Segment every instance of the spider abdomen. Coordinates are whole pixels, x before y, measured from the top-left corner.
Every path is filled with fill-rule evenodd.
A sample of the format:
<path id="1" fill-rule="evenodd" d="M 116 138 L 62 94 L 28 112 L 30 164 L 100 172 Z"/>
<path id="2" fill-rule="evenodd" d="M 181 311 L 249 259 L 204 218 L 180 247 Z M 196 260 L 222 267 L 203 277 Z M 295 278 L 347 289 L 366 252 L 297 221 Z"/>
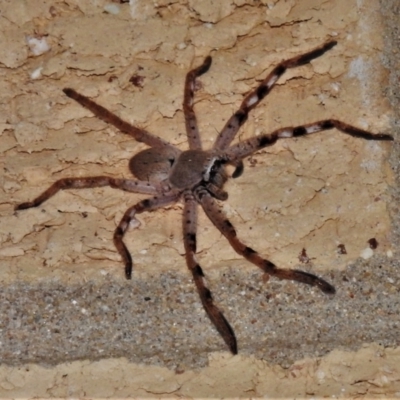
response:
<path id="1" fill-rule="evenodd" d="M 166 147 L 153 147 L 140 152 L 130 159 L 129 164 L 129 168 L 133 175 L 139 179 L 144 181 L 148 181 L 154 183 L 159 183 L 167 179 L 171 169 L 180 153 L 177 149 Z"/>

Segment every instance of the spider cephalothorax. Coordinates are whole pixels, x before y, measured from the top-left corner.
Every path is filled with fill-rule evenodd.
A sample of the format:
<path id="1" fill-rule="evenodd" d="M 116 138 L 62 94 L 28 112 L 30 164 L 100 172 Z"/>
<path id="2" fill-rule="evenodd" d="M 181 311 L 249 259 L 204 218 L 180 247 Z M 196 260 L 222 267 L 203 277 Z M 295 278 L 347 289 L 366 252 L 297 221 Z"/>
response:
<path id="1" fill-rule="evenodd" d="M 287 127 L 240 142 L 234 145 L 230 145 L 239 129 L 247 119 L 249 113 L 270 91 L 278 79 L 287 69 L 303 65 L 322 55 L 336 45 L 336 41 L 330 41 L 311 51 L 279 63 L 258 87 L 246 96 L 237 112 L 233 114 L 219 134 L 212 149 L 206 151 L 202 149 L 196 118 L 193 108 L 195 81 L 197 77 L 208 71 L 211 65 L 211 57 L 206 57 L 202 65 L 190 71 L 186 76 L 183 106 L 189 150 L 182 151 L 160 138 L 127 123 L 106 109 L 72 89 L 64 89 L 65 94 L 93 112 L 96 116 L 150 147 L 134 156 L 129 163 L 130 172 L 139 180 L 129 179 L 117 179 L 105 176 L 100 176 L 81 178 L 64 178 L 57 181 L 32 201 L 19 204 L 14 209 L 19 210 L 38 206 L 62 189 L 85 188 L 108 186 L 131 192 L 154 195 L 130 207 L 125 213 L 114 233 L 114 243 L 123 260 L 127 279 L 132 277 L 132 258 L 123 240 L 124 235 L 136 214 L 157 209 L 180 200 L 184 203 L 182 223 L 186 262 L 191 272 L 205 310 L 233 354 L 237 354 L 237 343 L 233 330 L 218 307 L 214 304 L 212 296 L 205 283 L 203 271 L 195 258 L 196 248 L 197 206 L 199 204 L 213 224 L 227 239 L 235 251 L 257 266 L 265 273 L 284 279 L 296 281 L 315 286 L 325 293 L 332 294 L 336 291 L 333 286 L 324 280 L 312 274 L 300 270 L 279 268 L 239 240 L 235 229 L 223 213 L 221 207 L 216 200 L 226 200 L 228 196 L 223 187 L 228 178 L 224 165 L 229 164 L 235 167 L 232 177 L 238 177 L 243 171 L 243 159 L 260 149 L 273 144 L 279 139 L 297 137 L 335 128 L 349 135 L 369 140 L 393 140 L 392 136 L 385 134 L 374 134 L 333 119 L 319 121 L 296 127 Z"/>

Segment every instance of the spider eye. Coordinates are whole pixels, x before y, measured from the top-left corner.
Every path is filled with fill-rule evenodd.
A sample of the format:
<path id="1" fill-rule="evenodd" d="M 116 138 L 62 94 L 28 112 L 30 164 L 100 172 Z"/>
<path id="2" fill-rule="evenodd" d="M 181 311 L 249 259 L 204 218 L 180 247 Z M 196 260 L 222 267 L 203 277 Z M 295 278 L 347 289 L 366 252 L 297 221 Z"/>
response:
<path id="1" fill-rule="evenodd" d="M 225 160 L 219 159 L 215 159 L 211 167 L 210 174 L 213 178 L 214 177 L 216 173 L 220 172 L 224 165 L 226 165 L 226 164 Z M 240 167 L 239 168 L 240 170 Z"/>
<path id="2" fill-rule="evenodd" d="M 220 160 L 213 158 L 207 167 L 203 175 L 203 177 L 204 181 L 209 182 L 216 174 L 220 168 L 221 164 Z"/>
<path id="3" fill-rule="evenodd" d="M 216 160 L 213 164 L 210 171 L 210 178 L 213 178 L 220 168 L 221 166 L 221 162 L 218 160 Z"/>

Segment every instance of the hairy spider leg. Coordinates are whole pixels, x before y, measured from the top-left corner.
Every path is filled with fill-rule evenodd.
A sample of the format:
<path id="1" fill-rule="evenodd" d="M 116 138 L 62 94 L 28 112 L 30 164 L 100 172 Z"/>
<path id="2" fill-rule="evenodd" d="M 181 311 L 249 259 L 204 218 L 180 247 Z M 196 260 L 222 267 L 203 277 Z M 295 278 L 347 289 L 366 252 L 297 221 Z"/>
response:
<path id="1" fill-rule="evenodd" d="M 201 140 L 198 127 L 197 120 L 193 107 L 194 100 L 195 82 L 196 78 L 207 72 L 211 66 L 212 58 L 209 56 L 205 58 L 205 59 L 202 65 L 188 72 L 185 80 L 184 91 L 183 110 L 185 118 L 185 124 L 188 141 L 190 149 L 202 149 Z"/>
<path id="2" fill-rule="evenodd" d="M 107 123 L 112 125 L 122 132 L 132 136 L 136 141 L 144 143 L 151 147 L 168 147 L 175 148 L 171 144 L 155 135 L 152 134 L 143 129 L 140 129 L 130 124 L 94 101 L 70 88 L 64 88 L 63 91 L 67 96 L 76 101 L 82 106 L 89 110 L 97 117 Z"/>
<path id="3" fill-rule="evenodd" d="M 183 110 L 185 117 L 185 124 L 188 141 L 190 149 L 202 149 L 201 137 L 200 136 L 196 116 L 193 108 L 195 87 L 196 78 L 207 72 L 211 66 L 212 60 L 211 56 L 207 56 L 201 65 L 188 72 L 186 76 L 184 90 Z M 244 167 L 242 161 L 232 163 L 235 169 L 231 177 L 235 178 L 239 177 L 243 173 Z"/>
<path id="4" fill-rule="evenodd" d="M 272 145 L 278 140 L 284 138 L 291 138 L 303 136 L 332 129 L 335 128 L 344 133 L 357 138 L 362 138 L 367 140 L 388 141 L 393 141 L 394 139 L 391 135 L 381 133 L 373 134 L 338 120 L 333 119 L 323 120 L 301 126 L 281 128 L 276 130 L 271 133 L 262 135 L 245 140 L 228 148 L 220 157 L 227 162 L 237 161 L 242 159 L 265 147 Z"/>
<path id="5" fill-rule="evenodd" d="M 152 184 L 146 181 L 142 181 L 127 179 L 118 179 L 105 176 L 97 176 L 95 177 L 69 178 L 63 178 L 56 181 L 45 191 L 33 200 L 29 202 L 25 202 L 15 206 L 15 210 L 20 210 L 38 206 L 56 194 L 58 191 L 68 189 L 74 189 L 91 188 L 108 186 L 129 192 L 145 194 L 155 194 L 159 193 L 158 185 Z"/>
<path id="6" fill-rule="evenodd" d="M 179 198 L 179 194 L 174 193 L 173 195 L 156 196 L 152 198 L 143 200 L 132 206 L 125 212 L 120 222 L 115 230 L 113 238 L 114 244 L 122 258 L 125 266 L 125 275 L 127 279 L 131 279 L 132 275 L 132 259 L 131 255 L 123 241 L 123 237 L 128 229 L 131 222 L 135 220 L 135 215 L 148 211 L 152 211 L 159 208 L 164 207 L 172 203 L 176 203 Z"/>
<path id="7" fill-rule="evenodd" d="M 186 191 L 184 195 L 183 224 L 183 233 L 185 253 L 187 266 L 191 272 L 203 306 L 208 316 L 233 354 L 237 354 L 237 343 L 234 331 L 218 307 L 214 304 L 211 292 L 206 286 L 205 277 L 202 269 L 195 258 L 196 248 L 197 207 L 197 204 L 191 191 Z"/>
<path id="8" fill-rule="evenodd" d="M 294 68 L 308 63 L 314 59 L 321 56 L 327 51 L 333 48 L 338 43 L 335 41 L 329 41 L 324 44 L 306 53 L 281 62 L 271 72 L 261 83 L 257 88 L 252 91 L 244 98 L 238 111 L 233 114 L 227 122 L 215 141 L 213 148 L 216 149 L 224 149 L 228 147 L 234 138 L 241 126 L 244 124 L 248 117 L 248 113 L 260 103 L 271 90 L 274 86 L 279 78 L 287 69 Z"/>
<path id="9" fill-rule="evenodd" d="M 262 258 L 256 251 L 242 243 L 238 238 L 236 231 L 232 224 L 225 216 L 221 208 L 207 191 L 200 187 L 195 194 L 196 198 L 202 207 L 208 217 L 214 225 L 227 239 L 236 252 L 268 274 L 276 277 L 280 279 L 296 281 L 317 287 L 324 293 L 331 294 L 335 294 L 335 288 L 324 280 L 312 274 L 300 270 L 279 268 L 274 264 L 268 260 Z"/>

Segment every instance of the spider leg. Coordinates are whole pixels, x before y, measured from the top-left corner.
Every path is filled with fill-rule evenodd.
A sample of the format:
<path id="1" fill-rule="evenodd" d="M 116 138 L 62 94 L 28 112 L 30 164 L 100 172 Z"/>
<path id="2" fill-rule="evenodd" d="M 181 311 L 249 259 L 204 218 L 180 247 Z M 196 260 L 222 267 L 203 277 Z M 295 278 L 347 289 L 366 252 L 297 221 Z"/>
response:
<path id="1" fill-rule="evenodd" d="M 89 110 L 97 117 L 105 122 L 114 126 L 122 132 L 128 134 L 133 137 L 136 141 L 144 143 L 151 147 L 173 147 L 172 145 L 160 138 L 142 129 L 136 127 L 123 120 L 119 117 L 94 101 L 70 88 L 64 88 L 63 91 L 66 95 L 76 101 L 81 105 Z"/>
<path id="2" fill-rule="evenodd" d="M 354 137 L 368 140 L 387 141 L 393 141 L 394 139 L 391 135 L 382 133 L 374 134 L 363 130 L 338 120 L 328 119 L 300 126 L 283 128 L 276 130 L 270 134 L 266 134 L 251 138 L 230 147 L 222 154 L 222 159 L 228 162 L 240 160 L 250 155 L 256 151 L 273 144 L 278 140 L 284 138 L 290 138 L 303 136 L 335 128 L 342 132 Z"/>
<path id="3" fill-rule="evenodd" d="M 200 266 L 195 259 L 196 247 L 197 206 L 192 194 L 189 192 L 184 195 L 183 226 L 183 231 L 186 262 L 188 267 L 191 272 L 200 297 L 201 301 L 206 312 L 212 322 L 233 354 L 237 354 L 237 344 L 234 332 L 230 325 L 220 310 L 214 303 L 210 290 L 206 286 L 204 274 Z"/>
<path id="4" fill-rule="evenodd" d="M 130 192 L 146 194 L 154 194 L 159 193 L 158 186 L 145 181 L 141 181 L 126 179 L 117 179 L 105 176 L 97 176 L 95 177 L 71 178 L 63 178 L 57 181 L 41 194 L 33 200 L 29 202 L 25 202 L 15 206 L 15 210 L 20 210 L 38 206 L 61 190 L 69 189 L 88 188 L 101 187 L 108 186 Z"/>
<path id="5" fill-rule="evenodd" d="M 202 149 L 201 140 L 198 128 L 196 116 L 193 107 L 194 94 L 195 86 L 195 82 L 196 78 L 207 72 L 211 65 L 212 59 L 209 55 L 204 61 L 203 64 L 187 73 L 185 81 L 184 92 L 183 108 L 185 119 L 185 125 L 190 149 Z"/>
<path id="6" fill-rule="evenodd" d="M 147 211 L 151 211 L 175 202 L 179 199 L 179 193 L 174 193 L 176 194 L 162 196 L 158 197 L 158 196 L 148 199 L 143 200 L 128 209 L 124 214 L 114 233 L 113 240 L 116 248 L 123 260 L 125 267 L 125 275 L 127 279 L 131 279 L 132 273 L 132 259 L 131 255 L 123 241 L 123 237 L 129 227 L 130 223 L 136 220 L 135 215 Z"/>
<path id="7" fill-rule="evenodd" d="M 203 64 L 187 73 L 185 81 L 184 94 L 183 109 L 185 117 L 185 124 L 189 146 L 190 149 L 201 149 L 202 147 L 201 140 L 197 123 L 197 119 L 193 107 L 195 84 L 196 78 L 207 72 L 211 66 L 212 60 L 211 56 L 209 56 L 204 59 Z M 236 168 L 232 175 L 233 179 L 239 177 L 243 172 L 243 163 L 240 161 L 231 164 Z"/>
<path id="8" fill-rule="evenodd" d="M 244 99 L 238 111 L 234 113 L 227 122 L 217 138 L 213 147 L 215 149 L 223 149 L 227 148 L 234 138 L 240 128 L 248 118 L 248 113 L 259 104 L 259 103 L 271 90 L 279 78 L 287 69 L 297 67 L 308 63 L 314 59 L 321 56 L 337 44 L 337 41 L 329 41 L 324 44 L 306 53 L 281 62 L 271 72 L 261 83 L 257 88 L 249 93 Z"/>
<path id="9" fill-rule="evenodd" d="M 296 281 L 318 287 L 323 293 L 331 294 L 335 294 L 335 288 L 330 284 L 321 278 L 309 273 L 300 270 L 292 269 L 281 269 L 271 262 L 261 257 L 256 251 L 242 243 L 237 237 L 236 230 L 227 218 L 223 214 L 221 209 L 215 201 L 205 189 L 199 188 L 195 194 L 196 198 L 203 208 L 206 214 L 219 231 L 225 236 L 235 251 L 249 261 L 257 266 L 269 275 L 275 276 L 281 279 Z"/>

